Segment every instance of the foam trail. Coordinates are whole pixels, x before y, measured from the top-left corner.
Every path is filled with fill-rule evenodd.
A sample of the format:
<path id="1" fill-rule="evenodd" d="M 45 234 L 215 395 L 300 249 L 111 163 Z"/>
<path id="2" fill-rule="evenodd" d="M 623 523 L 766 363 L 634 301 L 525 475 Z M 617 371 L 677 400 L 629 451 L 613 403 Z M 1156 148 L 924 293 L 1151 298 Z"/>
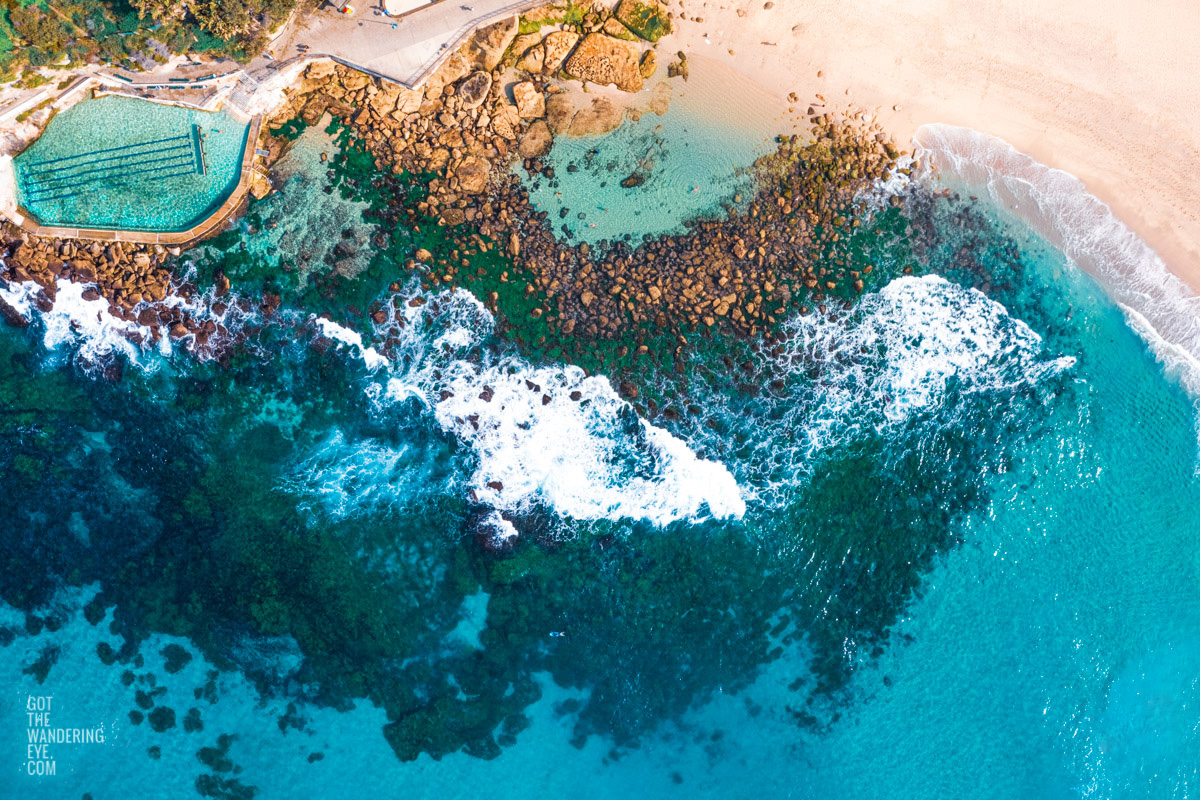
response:
<path id="1" fill-rule="evenodd" d="M 796 316 L 787 326 L 791 339 L 782 359 L 802 367 L 813 362 L 824 364 L 815 412 L 808 428 L 813 449 L 824 449 L 855 433 L 856 426 L 869 425 L 876 429 L 904 423 L 915 414 L 940 409 L 952 379 L 963 393 L 1011 392 L 1074 366 L 1073 357 L 1044 358 L 1041 337 L 1023 322 L 1009 316 L 1005 308 L 977 290 L 965 288 L 938 276 L 900 277 L 864 300 L 848 319 L 832 320 L 823 316 Z"/>
<path id="2" fill-rule="evenodd" d="M 963 405 L 962 399 L 983 397 L 1003 415 L 1019 413 L 1018 405 L 1043 399 L 1039 386 L 1072 368 L 1075 358 L 1048 354 L 1038 333 L 984 294 L 935 275 L 897 278 L 876 292 L 864 295 L 851 311 L 791 316 L 784 324 L 778 347 L 759 353 L 752 379 L 760 385 L 778 387 L 757 396 L 750 407 L 731 406 L 721 383 L 695 383 L 689 390 L 706 416 L 729 421 L 730 431 L 713 431 L 698 423 L 688 435 L 697 446 L 729 463 L 748 497 L 773 508 L 794 503 L 794 492 L 809 480 L 813 467 L 829 453 L 883 433 L 891 441 L 918 441 L 927 432 L 974 424 L 971 415 L 978 402 Z M 728 457 L 732 445 L 740 455 Z"/>
<path id="3" fill-rule="evenodd" d="M 515 512 L 527 511 L 536 501 L 544 501 L 563 515 L 578 519 L 644 519 L 661 526 L 682 519 L 743 517 L 746 507 L 735 479 L 722 464 L 698 458 L 683 441 L 641 419 L 603 377 L 588 377 L 577 367 L 534 368 L 514 358 L 497 366 L 481 370 L 465 361 L 452 365 L 453 375 L 445 385 L 450 395 L 434 403 L 434 413 L 440 424 L 471 444 L 480 460 L 470 484 L 478 499 L 495 508 Z M 408 387 L 399 381 L 393 389 L 402 398 Z"/>
<path id="4" fill-rule="evenodd" d="M 914 139 L 923 160 L 967 184 L 985 188 L 993 200 L 1020 215 L 1076 265 L 1097 280 L 1107 293 L 1124 309 L 1134 328 L 1195 399 L 1200 400 L 1200 300 L 1183 281 L 1168 271 L 1162 259 L 1149 246 L 1117 219 L 1108 206 L 1088 192 L 1082 182 L 1067 172 L 1045 166 L 996 137 L 965 128 L 938 124 L 921 126 Z"/>
<path id="5" fill-rule="evenodd" d="M 360 334 L 330 320 L 316 316 L 315 320 L 324 336 L 347 345 L 357 350 L 367 367 L 373 371 L 389 363 L 387 358 L 379 353 L 375 348 L 365 345 Z"/>

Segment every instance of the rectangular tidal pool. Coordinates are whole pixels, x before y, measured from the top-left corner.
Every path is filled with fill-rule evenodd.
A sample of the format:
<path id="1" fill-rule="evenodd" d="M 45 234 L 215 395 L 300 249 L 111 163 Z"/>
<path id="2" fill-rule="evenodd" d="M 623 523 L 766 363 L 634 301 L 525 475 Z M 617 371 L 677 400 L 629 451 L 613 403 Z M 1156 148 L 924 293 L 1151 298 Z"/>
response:
<path id="1" fill-rule="evenodd" d="M 210 112 L 119 96 L 108 96 L 83 101 L 54 117 L 40 138 L 14 159 L 18 203 L 45 225 L 88 228 L 170 232 L 187 230 L 217 210 L 237 186 L 250 123 L 225 112 Z"/>

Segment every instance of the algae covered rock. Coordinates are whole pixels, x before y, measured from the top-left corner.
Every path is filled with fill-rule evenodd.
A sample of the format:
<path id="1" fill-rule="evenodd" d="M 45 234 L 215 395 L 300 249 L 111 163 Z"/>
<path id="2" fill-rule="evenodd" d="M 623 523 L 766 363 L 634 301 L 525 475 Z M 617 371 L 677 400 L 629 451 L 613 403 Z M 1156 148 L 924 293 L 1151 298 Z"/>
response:
<path id="1" fill-rule="evenodd" d="M 666 11 L 656 0 L 621 0 L 615 11 L 615 15 L 618 20 L 641 38 L 656 43 L 661 37 L 670 33 L 672 29 L 671 23 Z"/>
<path id="2" fill-rule="evenodd" d="M 650 79 L 654 74 L 657 68 L 657 56 L 653 50 L 648 49 L 642 55 L 640 63 L 640 71 L 644 80 Z"/>
<path id="3" fill-rule="evenodd" d="M 644 83 L 640 67 L 638 48 L 631 44 L 603 34 L 588 34 L 579 44 L 564 65 L 565 71 L 574 78 L 600 84 L 613 84 L 623 91 L 632 92 L 640 91 Z"/>
<path id="4" fill-rule="evenodd" d="M 604 22 L 602 26 L 601 31 L 606 34 L 622 40 L 633 41 L 638 37 L 626 27 L 615 17 L 608 17 Z"/>

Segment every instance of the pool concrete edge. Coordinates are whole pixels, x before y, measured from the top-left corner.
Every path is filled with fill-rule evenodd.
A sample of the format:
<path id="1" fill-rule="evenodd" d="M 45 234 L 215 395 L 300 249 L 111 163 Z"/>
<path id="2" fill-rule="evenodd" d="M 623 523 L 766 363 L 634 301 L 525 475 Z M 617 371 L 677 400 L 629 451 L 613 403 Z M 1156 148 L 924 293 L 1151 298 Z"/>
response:
<path id="1" fill-rule="evenodd" d="M 0 156 L 0 214 L 26 232 L 39 237 L 76 239 L 107 242 L 121 242 L 181 246 L 190 244 L 210 234 L 218 227 L 230 219 L 242 204 L 248 191 L 262 118 L 262 116 L 251 117 L 244 146 L 237 184 L 229 195 L 215 211 L 199 223 L 184 231 L 164 232 L 78 228 L 42 225 L 30 212 L 17 204 L 15 179 L 11 156 Z"/>

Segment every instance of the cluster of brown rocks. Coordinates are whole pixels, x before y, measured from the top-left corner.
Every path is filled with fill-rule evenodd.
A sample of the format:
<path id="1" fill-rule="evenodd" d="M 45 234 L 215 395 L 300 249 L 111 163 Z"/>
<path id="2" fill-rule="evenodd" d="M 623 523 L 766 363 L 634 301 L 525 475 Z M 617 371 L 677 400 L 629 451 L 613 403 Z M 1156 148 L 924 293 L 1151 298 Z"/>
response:
<path id="1" fill-rule="evenodd" d="M 750 335 L 771 328 L 791 306 L 823 305 L 829 296 L 862 291 L 872 265 L 853 264 L 847 241 L 859 222 L 862 191 L 897 169 L 898 150 L 876 125 L 810 109 L 811 137 L 781 137 L 776 151 L 755 163 L 758 192 L 746 204 L 738 196 L 722 218 L 692 222 L 687 233 L 630 246 L 620 241 L 598 250 L 558 240 L 507 166 L 518 157 L 531 172 L 541 171 L 555 134 L 594 133 L 619 123 L 624 110 L 605 108 L 603 97 L 582 108 L 552 81 L 563 72 L 578 78 L 638 86 L 648 60 L 623 38 L 630 32 L 611 14 L 592 11 L 576 29 L 519 35 L 515 17 L 480 30 L 417 90 L 392 85 L 326 60 L 312 63 L 263 129 L 269 130 L 297 116 L 314 125 L 328 112 L 350 124 L 382 170 L 432 176 L 427 197 L 405 211 L 413 221 L 431 217 L 446 227 L 453 244 L 447 257 L 416 251 L 431 284 L 455 284 L 473 255 L 502 247 L 514 265 L 500 280 L 523 282 L 525 295 L 537 299 L 532 313 L 561 334 L 612 340 L 634 333 L 639 340 L 656 328 L 685 342 L 687 334 L 721 324 Z M 171 281 L 160 248 L 31 240 L 24 236 L 9 239 L 4 278 L 37 281 L 51 298 L 56 277 L 94 283 L 117 317 L 150 321 L 160 312 L 134 306 L 163 300 Z M 204 332 L 199 322 L 172 318 L 164 321 L 173 337 Z M 275 156 L 287 143 L 267 134 L 264 142 Z M 498 292 L 484 294 L 495 310 Z"/>
<path id="2" fill-rule="evenodd" d="M 6 221 L 0 228 L 4 262 L 0 269 L 0 280 L 15 283 L 35 283 L 39 288 L 34 298 L 34 305 L 43 312 L 51 310 L 57 298 L 59 279 L 87 285 L 81 296 L 86 301 L 107 300 L 109 315 L 147 328 L 152 343 L 166 336 L 176 340 L 191 337 L 192 346 L 213 352 L 216 343 L 228 341 L 228 332 L 218 320 L 225 315 L 228 305 L 219 299 L 199 318 L 194 311 L 180 304 L 163 302 L 171 295 L 188 299 L 196 292 L 195 287 L 173 278 L 167 261 L 179 253 L 156 245 L 121 242 L 105 243 L 72 239 L 57 239 L 32 236 Z M 8 325 L 24 327 L 31 322 L 0 298 L 0 315 Z M 216 293 L 221 298 L 229 290 L 229 281 L 218 275 Z M 276 307 L 267 297 L 260 310 L 270 312 Z M 244 303 L 241 312 L 250 311 Z"/>
<path id="3" fill-rule="evenodd" d="M 865 191 L 897 170 L 900 153 L 876 126 L 849 118 L 813 114 L 812 137 L 781 137 L 777 150 L 759 160 L 754 169 L 758 190 L 754 199 L 728 208 L 725 217 L 691 222 L 687 234 L 653 239 L 632 248 L 620 241 L 600 252 L 586 244 L 571 246 L 555 239 L 540 214 L 528 208 L 519 191 L 505 201 L 525 223 L 520 228 L 520 269 L 531 276 L 525 292 L 545 300 L 532 314 L 546 319 L 562 333 L 600 339 L 633 337 L 640 341 L 657 331 L 675 335 L 683 345 L 689 332 L 722 325 L 749 336 L 771 329 L 791 307 L 808 314 L 810 304 L 820 307 L 864 290 L 864 279 L 874 265 L 854 263 L 850 235 L 861 223 Z"/>
<path id="4" fill-rule="evenodd" d="M 351 124 L 383 169 L 437 176 L 431 185 L 428 205 L 420 210 L 454 226 L 473 219 L 478 211 L 470 198 L 484 192 L 496 167 L 506 167 L 514 153 L 525 159 L 537 159 L 549 152 L 555 134 L 584 135 L 606 132 L 619 125 L 627 109 L 605 97 L 588 98 L 581 104 L 552 81 L 557 77 L 572 77 L 585 82 L 609 83 L 629 92 L 639 91 L 656 66 L 653 52 L 635 44 L 637 37 L 608 11 L 592 9 L 573 28 L 520 34 L 515 16 L 481 29 L 440 65 L 419 90 L 402 87 L 328 61 L 313 62 L 264 126 L 267 131 L 296 116 L 313 125 L 327 112 Z M 565 7 L 551 5 L 528 12 L 525 17 L 553 25 L 566 17 Z M 265 145 L 274 157 L 287 143 L 269 138 Z M 665 106 L 659 97 L 650 108 L 662 114 Z"/>
<path id="5" fill-rule="evenodd" d="M 280 121 L 298 113 L 312 123 L 328 110 L 350 122 L 383 167 L 413 174 L 435 173 L 428 196 L 409 216 L 433 216 L 452 230 L 453 257 L 437 260 L 424 251 L 413 255 L 428 266 L 431 283 L 455 283 L 472 255 L 499 245 L 515 260 L 513 274 L 527 276 L 526 294 L 540 300 L 533 312 L 561 333 L 606 339 L 656 327 L 686 340 L 687 332 L 723 324 L 750 335 L 771 328 L 793 303 L 823 305 L 830 295 L 846 296 L 864 288 L 863 276 L 873 268 L 851 262 L 847 239 L 859 221 L 859 195 L 875 181 L 896 171 L 899 152 L 878 127 L 853 117 L 810 111 L 811 137 L 780 137 L 778 149 L 754 165 L 759 191 L 747 204 L 737 197 L 724 218 L 694 222 L 687 234 L 641 243 L 635 249 L 619 242 L 597 254 L 587 245 L 559 242 L 517 181 L 502 167 L 519 156 L 528 170 L 538 172 L 556 133 L 595 132 L 593 120 L 607 116 L 598 99 L 582 110 L 550 80 L 555 74 L 591 75 L 631 81 L 641 59 L 612 56 L 613 45 L 583 46 L 595 35 L 627 45 L 607 32 L 615 18 L 596 16 L 584 32 L 562 30 L 518 36 L 513 19 L 480 31 L 462 50 L 452 55 L 420 91 L 388 86 L 334 64 L 312 64 L 288 105 L 276 115 Z M 576 55 L 592 58 L 605 67 L 592 73 L 570 63 Z M 502 83 L 511 64 L 526 76 L 506 88 Z M 497 293 L 486 295 L 494 307 Z"/>
<path id="6" fill-rule="evenodd" d="M 39 285 L 44 302 L 54 303 L 59 278 L 95 286 L 84 293 L 87 299 L 107 298 L 115 316 L 125 316 L 141 302 L 161 302 L 167 295 L 171 282 L 171 273 L 162 265 L 170 253 L 160 246 L 119 242 L 108 243 L 39 237 L 28 234 L 10 223 L 5 222 L 0 230 L 3 237 L 4 264 L 0 271 L 0 277 L 13 282 L 33 282 Z"/>

